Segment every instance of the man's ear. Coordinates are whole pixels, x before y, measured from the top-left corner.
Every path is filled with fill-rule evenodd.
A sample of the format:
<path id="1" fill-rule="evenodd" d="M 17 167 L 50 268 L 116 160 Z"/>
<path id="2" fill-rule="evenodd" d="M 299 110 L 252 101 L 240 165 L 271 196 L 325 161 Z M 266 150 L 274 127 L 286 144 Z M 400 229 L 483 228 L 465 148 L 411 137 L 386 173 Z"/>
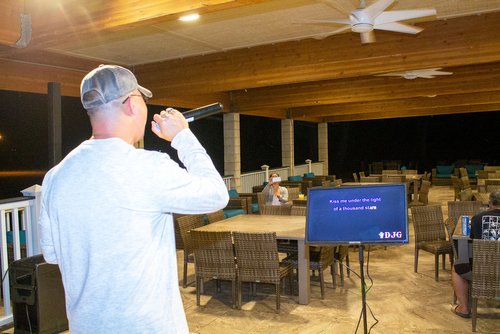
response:
<path id="1" fill-rule="evenodd" d="M 138 113 L 140 109 L 137 101 L 139 99 L 135 99 L 131 97 L 129 97 L 125 103 L 125 108 L 123 108 L 124 113 L 129 116 L 132 116 Z"/>

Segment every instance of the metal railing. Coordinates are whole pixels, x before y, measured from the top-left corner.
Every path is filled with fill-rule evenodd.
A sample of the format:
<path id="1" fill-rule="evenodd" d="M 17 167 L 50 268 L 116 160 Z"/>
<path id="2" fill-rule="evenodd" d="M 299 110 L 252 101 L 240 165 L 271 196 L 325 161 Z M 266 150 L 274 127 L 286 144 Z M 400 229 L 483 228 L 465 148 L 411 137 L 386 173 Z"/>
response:
<path id="1" fill-rule="evenodd" d="M 245 193 L 252 193 L 252 187 L 258 185 L 262 185 L 266 180 L 266 171 L 265 169 L 261 171 L 254 171 L 241 174 L 240 179 L 240 192 Z M 294 171 L 293 175 L 302 175 L 305 173 L 312 172 L 316 175 L 323 175 L 323 162 L 318 162 L 314 163 L 294 166 Z M 292 175 L 290 171 L 292 169 L 289 167 L 281 167 L 279 168 L 274 168 L 267 171 L 269 173 L 277 172 L 283 180 L 285 180 Z M 227 176 L 223 178 L 225 183 L 228 190 L 234 188 L 233 176 Z"/>

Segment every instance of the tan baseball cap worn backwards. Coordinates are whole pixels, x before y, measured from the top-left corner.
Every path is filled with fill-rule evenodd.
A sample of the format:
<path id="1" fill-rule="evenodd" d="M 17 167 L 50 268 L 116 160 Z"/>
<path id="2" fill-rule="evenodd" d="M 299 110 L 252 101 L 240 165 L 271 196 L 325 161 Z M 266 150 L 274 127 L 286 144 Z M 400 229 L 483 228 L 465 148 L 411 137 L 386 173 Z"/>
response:
<path id="1" fill-rule="evenodd" d="M 151 91 L 139 85 L 135 76 L 131 71 L 123 67 L 115 65 L 101 65 L 88 73 L 82 80 L 80 89 L 82 105 L 86 109 L 95 108 L 114 100 L 129 94 L 137 89 L 145 96 L 149 98 L 153 96 Z"/>

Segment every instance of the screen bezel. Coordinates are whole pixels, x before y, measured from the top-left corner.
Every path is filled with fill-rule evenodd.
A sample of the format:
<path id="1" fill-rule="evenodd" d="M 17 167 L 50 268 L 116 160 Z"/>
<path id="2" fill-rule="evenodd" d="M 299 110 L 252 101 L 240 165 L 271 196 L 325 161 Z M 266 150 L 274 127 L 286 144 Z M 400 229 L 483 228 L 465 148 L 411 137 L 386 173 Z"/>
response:
<path id="1" fill-rule="evenodd" d="M 340 244 L 366 245 L 371 244 L 384 244 L 388 245 L 401 244 L 406 244 L 409 242 L 408 225 L 407 187 L 405 183 L 386 183 L 384 184 L 380 183 L 378 184 L 368 185 L 364 184 L 359 186 L 343 186 L 330 188 L 320 187 L 309 188 L 308 191 L 307 204 L 305 240 L 306 244 L 317 245 Z M 368 240 L 367 239 L 355 240 L 317 240 L 317 238 L 311 241 L 309 234 L 309 230 L 311 226 L 311 206 L 310 204 L 311 194 L 315 192 L 347 192 L 353 190 L 359 193 L 361 191 L 369 192 L 371 189 L 375 192 L 381 188 L 389 188 L 399 192 L 401 192 L 404 203 L 399 203 L 402 204 L 401 212 L 396 213 L 402 221 L 401 225 L 404 225 L 404 231 L 406 238 L 394 240 L 388 239 L 380 239 L 376 240 L 372 238 Z"/>

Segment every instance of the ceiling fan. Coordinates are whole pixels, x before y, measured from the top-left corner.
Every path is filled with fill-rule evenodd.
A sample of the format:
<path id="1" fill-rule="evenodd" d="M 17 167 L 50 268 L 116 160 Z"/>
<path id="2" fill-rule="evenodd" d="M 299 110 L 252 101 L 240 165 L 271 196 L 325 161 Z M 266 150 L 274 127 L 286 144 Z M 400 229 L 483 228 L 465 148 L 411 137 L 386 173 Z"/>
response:
<path id="1" fill-rule="evenodd" d="M 335 34 L 349 30 L 359 33 L 363 44 L 375 42 L 374 29 L 390 31 L 411 34 L 416 34 L 423 30 L 422 28 L 398 22 L 399 21 L 429 16 L 436 15 L 436 9 L 420 9 L 410 10 L 384 11 L 396 0 L 379 0 L 368 6 L 367 7 L 364 0 L 360 0 L 360 7 L 350 12 L 349 17 L 345 19 L 315 20 L 308 22 L 314 24 L 345 24 L 345 26 L 327 34 L 330 35 Z M 332 2 L 331 6 L 336 6 Z"/>
<path id="2" fill-rule="evenodd" d="M 394 72 L 376 75 L 377 76 L 398 76 L 411 80 L 418 78 L 425 78 L 429 79 L 431 78 L 435 78 L 435 76 L 448 75 L 454 74 L 451 72 L 439 71 L 442 69 L 440 68 L 433 68 L 429 69 L 425 69 L 413 70 L 401 72 Z"/>

